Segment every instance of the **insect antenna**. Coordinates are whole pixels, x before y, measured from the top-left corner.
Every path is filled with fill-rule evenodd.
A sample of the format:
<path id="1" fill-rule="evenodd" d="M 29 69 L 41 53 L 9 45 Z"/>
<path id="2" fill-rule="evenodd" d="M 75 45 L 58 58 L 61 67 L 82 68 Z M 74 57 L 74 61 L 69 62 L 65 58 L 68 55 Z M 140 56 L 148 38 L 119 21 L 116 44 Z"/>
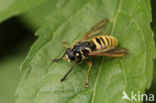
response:
<path id="1" fill-rule="evenodd" d="M 61 58 L 57 58 L 51 60 L 54 62 L 56 62 L 62 60 L 62 56 Z"/>
<path id="2" fill-rule="evenodd" d="M 65 55 L 64 53 L 63 56 L 59 58 L 55 58 L 51 60 L 54 62 L 57 62 L 63 59 Z"/>

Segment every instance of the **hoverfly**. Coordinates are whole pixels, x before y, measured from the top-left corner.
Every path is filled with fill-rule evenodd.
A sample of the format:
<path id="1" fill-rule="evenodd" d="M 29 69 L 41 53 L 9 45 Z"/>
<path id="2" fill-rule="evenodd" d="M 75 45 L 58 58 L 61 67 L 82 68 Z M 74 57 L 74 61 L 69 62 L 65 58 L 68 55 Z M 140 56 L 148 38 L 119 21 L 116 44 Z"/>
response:
<path id="1" fill-rule="evenodd" d="M 106 35 L 106 33 L 105 32 L 102 36 L 102 33 L 107 25 L 109 21 L 109 20 L 105 18 L 92 27 L 85 35 L 83 39 L 79 41 L 77 40 L 73 43 L 71 47 L 69 47 L 64 41 L 64 46 L 67 48 L 64 54 L 61 58 L 57 58 L 53 59 L 53 61 L 57 61 L 62 60 L 70 62 L 75 61 L 75 62 L 69 70 L 60 81 L 64 81 L 65 79 L 72 70 L 74 66 L 81 63 L 81 61 L 86 60 L 89 67 L 86 76 L 86 82 L 85 84 L 87 88 L 88 86 L 88 77 L 90 70 L 92 66 L 92 64 L 88 57 L 93 56 L 102 56 L 117 57 L 121 57 L 127 54 L 128 52 L 128 50 L 123 48 L 118 47 L 118 42 L 116 38 L 115 37 Z"/>

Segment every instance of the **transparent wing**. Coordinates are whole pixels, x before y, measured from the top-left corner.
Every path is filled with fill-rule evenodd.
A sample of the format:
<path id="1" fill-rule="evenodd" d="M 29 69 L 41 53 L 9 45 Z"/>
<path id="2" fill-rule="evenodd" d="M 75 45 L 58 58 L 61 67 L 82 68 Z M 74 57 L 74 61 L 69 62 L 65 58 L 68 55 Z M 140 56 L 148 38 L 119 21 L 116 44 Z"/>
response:
<path id="1" fill-rule="evenodd" d="M 127 49 L 116 47 L 118 48 L 113 49 L 106 51 L 108 50 L 102 50 L 91 52 L 87 55 L 94 56 L 103 56 L 116 57 L 121 57 L 127 54 L 128 52 L 128 50 Z"/>
<path id="2" fill-rule="evenodd" d="M 94 36 L 101 34 L 103 32 L 109 21 L 106 17 L 105 19 L 102 20 L 96 24 L 85 34 L 84 39 L 86 40 Z"/>

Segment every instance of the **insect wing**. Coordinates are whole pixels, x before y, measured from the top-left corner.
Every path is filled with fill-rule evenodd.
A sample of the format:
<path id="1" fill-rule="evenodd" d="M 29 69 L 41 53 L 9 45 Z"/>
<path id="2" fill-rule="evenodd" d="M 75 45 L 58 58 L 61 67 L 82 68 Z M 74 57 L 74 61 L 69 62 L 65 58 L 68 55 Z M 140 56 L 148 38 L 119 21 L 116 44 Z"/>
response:
<path id="1" fill-rule="evenodd" d="M 108 51 L 103 50 L 92 52 L 91 52 L 87 55 L 92 56 L 103 56 L 116 57 L 121 57 L 127 54 L 128 52 L 128 50 L 123 48 L 118 48 L 120 47 L 113 49 L 112 49 Z"/>
<path id="2" fill-rule="evenodd" d="M 94 36 L 98 35 L 103 32 L 109 21 L 106 17 L 105 19 L 102 20 L 96 24 L 85 34 L 84 39 L 85 40 L 89 39 Z"/>

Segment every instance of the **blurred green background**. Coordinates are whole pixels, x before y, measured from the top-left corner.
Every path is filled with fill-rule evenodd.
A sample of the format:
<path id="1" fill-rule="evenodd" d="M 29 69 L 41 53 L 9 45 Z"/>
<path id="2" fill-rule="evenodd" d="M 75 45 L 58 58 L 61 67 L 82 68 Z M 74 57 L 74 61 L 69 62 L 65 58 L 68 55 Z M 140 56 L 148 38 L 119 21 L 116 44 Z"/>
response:
<path id="1" fill-rule="evenodd" d="M 27 54 L 31 46 L 37 38 L 37 37 L 34 36 L 35 31 L 45 23 L 48 17 L 48 13 L 54 10 L 56 5 L 56 0 L 52 1 L 53 0 L 48 0 L 47 2 L 32 9 L 17 17 L 9 18 L 11 19 L 7 20 L 0 24 L 0 103 L 13 103 L 15 100 L 15 92 L 23 73 L 22 72 L 24 71 L 20 71 L 20 64 Z M 151 24 L 152 30 L 153 28 L 154 33 L 156 33 L 156 0 L 151 0 L 153 19 L 153 20 Z M 154 64 L 153 81 L 151 86 L 152 87 L 145 92 L 149 93 L 154 93 L 156 96 L 156 60 L 154 60 Z M 155 39 L 156 41 L 156 37 L 155 35 Z"/>

